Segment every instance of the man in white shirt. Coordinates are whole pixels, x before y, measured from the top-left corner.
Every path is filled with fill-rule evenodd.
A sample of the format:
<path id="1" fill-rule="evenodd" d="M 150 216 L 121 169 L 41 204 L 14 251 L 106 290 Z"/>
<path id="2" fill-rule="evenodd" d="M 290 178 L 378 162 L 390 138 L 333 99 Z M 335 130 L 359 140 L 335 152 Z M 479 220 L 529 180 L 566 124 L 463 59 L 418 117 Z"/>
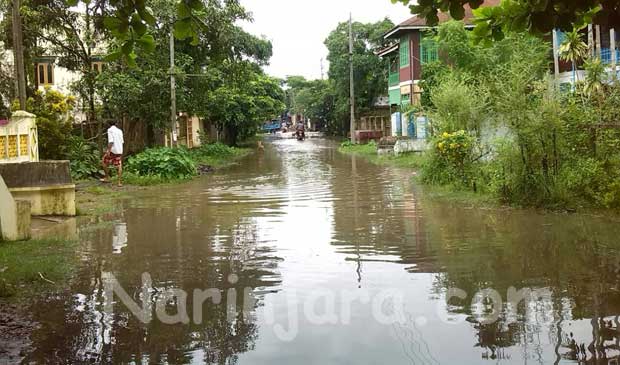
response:
<path id="1" fill-rule="evenodd" d="M 122 130 L 117 127 L 115 121 L 112 121 L 107 132 L 108 143 L 106 152 L 103 158 L 103 166 L 105 177 L 100 181 L 104 182 L 108 182 L 109 173 L 108 170 L 108 166 L 112 165 L 117 168 L 118 176 L 118 186 L 122 188 L 122 160 L 124 139 Z"/>

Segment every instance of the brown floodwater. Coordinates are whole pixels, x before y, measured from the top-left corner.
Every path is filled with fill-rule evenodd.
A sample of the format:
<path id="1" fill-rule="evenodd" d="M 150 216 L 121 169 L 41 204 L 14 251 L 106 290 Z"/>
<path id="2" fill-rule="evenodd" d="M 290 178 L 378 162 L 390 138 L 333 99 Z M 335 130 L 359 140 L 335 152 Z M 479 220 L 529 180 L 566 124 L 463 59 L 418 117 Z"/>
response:
<path id="1" fill-rule="evenodd" d="M 122 209 L 111 223 L 80 226 L 79 266 L 68 290 L 34 302 L 31 311 L 40 325 L 33 335 L 34 350 L 25 360 L 40 363 L 241 364 L 575 364 L 585 358 L 589 364 L 617 364 L 620 348 L 618 331 L 620 308 L 620 225 L 615 218 L 537 212 L 529 210 L 483 210 L 430 198 L 412 180 L 412 172 L 370 164 L 362 159 L 338 153 L 335 143 L 325 140 L 277 140 L 266 144 L 266 151 L 247 157 L 238 165 L 185 184 L 149 189 L 120 202 Z M 534 295 L 519 297 L 529 288 Z"/>

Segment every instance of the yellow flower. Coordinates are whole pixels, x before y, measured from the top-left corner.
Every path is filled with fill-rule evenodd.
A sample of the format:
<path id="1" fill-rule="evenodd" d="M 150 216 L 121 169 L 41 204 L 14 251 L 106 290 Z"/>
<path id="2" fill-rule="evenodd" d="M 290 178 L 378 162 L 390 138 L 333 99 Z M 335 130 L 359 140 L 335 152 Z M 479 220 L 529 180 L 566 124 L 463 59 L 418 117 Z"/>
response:
<path id="1" fill-rule="evenodd" d="M 444 142 L 439 142 L 437 146 L 440 150 L 442 150 L 444 146 Z"/>
<path id="2" fill-rule="evenodd" d="M 442 135 L 443 138 L 448 138 L 450 135 L 446 132 L 445 131 Z"/>

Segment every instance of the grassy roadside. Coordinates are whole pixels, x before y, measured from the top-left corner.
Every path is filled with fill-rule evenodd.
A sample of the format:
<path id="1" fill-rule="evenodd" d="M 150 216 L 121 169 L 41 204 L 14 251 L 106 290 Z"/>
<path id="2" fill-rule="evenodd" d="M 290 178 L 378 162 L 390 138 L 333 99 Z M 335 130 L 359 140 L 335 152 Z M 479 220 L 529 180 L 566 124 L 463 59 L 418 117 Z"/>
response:
<path id="1" fill-rule="evenodd" d="M 338 150 L 342 153 L 360 156 L 375 164 L 386 165 L 402 168 L 418 169 L 424 164 L 424 156 L 420 153 L 415 153 L 403 154 L 399 156 L 389 155 L 379 156 L 377 153 L 377 146 L 373 143 L 362 145 L 350 145 L 348 144 L 340 146 Z"/>
<path id="2" fill-rule="evenodd" d="M 130 157 L 128 165 L 123 174 L 123 181 L 125 185 L 142 186 L 148 186 L 166 184 L 172 184 L 190 180 L 199 175 L 217 169 L 223 168 L 237 163 L 237 161 L 253 152 L 251 148 L 234 147 L 230 147 L 218 143 L 201 146 L 173 158 L 186 159 L 191 161 L 185 161 L 186 167 L 188 162 L 192 164 L 191 171 L 184 172 L 176 171 L 173 163 L 168 166 L 160 167 L 159 170 L 165 172 L 164 174 L 158 173 L 153 173 L 141 174 L 134 170 L 132 172 L 132 162 Z M 165 155 L 159 156 L 157 151 L 152 150 L 143 152 L 150 155 L 147 159 L 147 164 L 154 165 L 161 165 L 161 159 L 167 158 Z M 140 158 L 142 154 L 139 154 L 135 157 Z"/>
<path id="3" fill-rule="evenodd" d="M 415 172 L 421 168 L 425 162 L 425 156 L 421 153 L 413 153 L 403 154 L 398 156 L 390 155 L 379 156 L 377 153 L 377 146 L 373 143 L 363 145 L 354 145 L 344 144 L 338 148 L 338 152 L 359 156 L 374 164 L 390 166 L 406 169 L 411 169 L 414 173 L 413 180 L 419 183 L 426 196 L 438 200 L 454 202 L 466 206 L 473 206 L 479 208 L 509 208 L 499 202 L 493 197 L 487 194 L 471 191 L 467 191 L 448 185 L 444 186 L 425 184 Z"/>
<path id="4" fill-rule="evenodd" d="M 48 240 L 33 240 L 17 242 L 0 242 L 0 298 L 22 299 L 51 288 L 60 288 L 70 276 L 74 267 L 74 249 L 77 242 L 69 240 L 50 239 Z"/>

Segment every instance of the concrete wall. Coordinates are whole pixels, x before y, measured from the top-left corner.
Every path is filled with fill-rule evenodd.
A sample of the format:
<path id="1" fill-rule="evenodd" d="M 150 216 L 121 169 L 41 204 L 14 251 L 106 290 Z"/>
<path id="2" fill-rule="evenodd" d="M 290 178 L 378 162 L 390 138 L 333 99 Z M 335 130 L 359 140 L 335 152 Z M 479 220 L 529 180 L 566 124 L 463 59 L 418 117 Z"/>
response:
<path id="1" fill-rule="evenodd" d="M 415 152 L 422 152 L 428 150 L 428 141 L 421 139 L 399 139 L 394 146 L 394 155 L 398 156 L 399 155 L 404 153 Z"/>
<path id="2" fill-rule="evenodd" d="M 30 202 L 32 215 L 51 215 L 76 216 L 75 195 L 75 186 L 72 182 L 70 172 L 69 161 L 43 161 L 45 162 L 27 163 L 0 164 L 0 173 L 4 178 L 9 191 L 16 200 L 24 200 Z"/>
<path id="3" fill-rule="evenodd" d="M 8 188 L 39 187 L 43 186 L 72 184 L 69 161 L 41 161 L 43 162 L 30 163 L 28 162 L 22 163 L 0 164 L 0 175 L 2 175 Z"/>
<path id="4" fill-rule="evenodd" d="M 24 240 L 30 238 L 30 203 L 27 201 L 19 200 L 15 200 L 9 191 L 0 174 L 0 239 L 9 241 Z"/>

